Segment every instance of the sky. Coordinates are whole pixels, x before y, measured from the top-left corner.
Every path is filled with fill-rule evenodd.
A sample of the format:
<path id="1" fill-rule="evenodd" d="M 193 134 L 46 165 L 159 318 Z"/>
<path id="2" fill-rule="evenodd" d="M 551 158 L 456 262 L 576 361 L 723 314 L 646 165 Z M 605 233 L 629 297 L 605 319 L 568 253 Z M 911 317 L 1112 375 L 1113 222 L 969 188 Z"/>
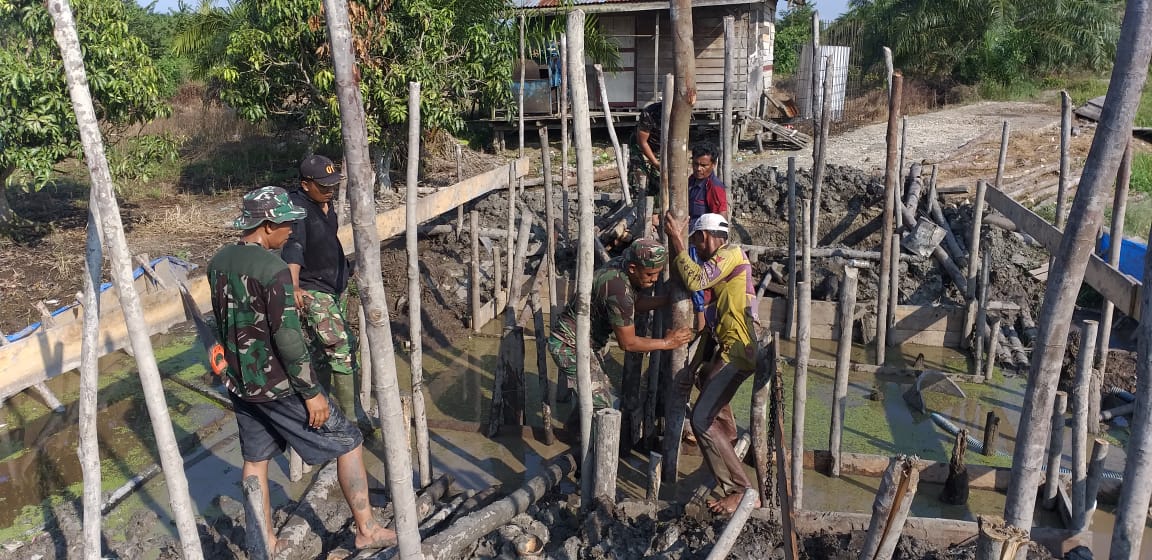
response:
<path id="1" fill-rule="evenodd" d="M 814 0 L 814 4 L 820 13 L 822 19 L 832 20 L 847 11 L 847 5 L 849 0 Z M 163 13 L 176 10 L 178 5 L 178 0 L 156 0 L 155 9 L 156 13 Z M 136 0 L 142 6 L 146 6 L 151 3 L 151 0 Z M 198 5 L 198 0 L 185 0 L 186 4 L 193 6 Z M 226 3 L 220 0 L 214 0 L 218 6 Z M 785 2 L 780 0 L 780 9 L 782 10 Z"/>

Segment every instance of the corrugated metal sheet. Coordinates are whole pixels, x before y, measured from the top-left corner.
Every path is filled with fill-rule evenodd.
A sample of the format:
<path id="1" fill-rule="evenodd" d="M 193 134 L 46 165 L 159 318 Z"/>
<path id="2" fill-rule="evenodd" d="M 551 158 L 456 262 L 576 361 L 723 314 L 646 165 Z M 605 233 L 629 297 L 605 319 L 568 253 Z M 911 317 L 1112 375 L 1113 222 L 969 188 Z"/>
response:
<path id="1" fill-rule="evenodd" d="M 845 105 L 849 64 L 850 48 L 845 46 L 820 46 L 819 51 L 819 58 L 821 66 L 826 57 L 831 75 L 831 93 L 830 108 L 833 121 L 842 120 Z M 803 47 L 797 73 L 797 99 L 801 117 L 807 119 L 812 118 L 812 98 L 810 94 L 812 74 L 812 51 L 810 44 Z M 822 104 L 823 92 L 822 86 L 825 70 L 822 66 L 818 69 L 818 87 L 815 102 L 818 106 Z"/>

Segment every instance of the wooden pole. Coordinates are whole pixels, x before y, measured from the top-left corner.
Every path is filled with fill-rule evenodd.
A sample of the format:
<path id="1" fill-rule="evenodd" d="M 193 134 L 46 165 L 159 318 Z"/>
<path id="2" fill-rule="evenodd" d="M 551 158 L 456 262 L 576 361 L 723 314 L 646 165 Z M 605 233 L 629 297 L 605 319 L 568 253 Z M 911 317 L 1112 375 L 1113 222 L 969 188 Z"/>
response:
<path id="1" fill-rule="evenodd" d="M 506 293 L 503 288 L 503 263 L 500 246 L 496 243 L 492 243 L 491 249 L 493 264 L 493 296 L 492 301 L 495 309 L 503 309 L 506 305 Z"/>
<path id="2" fill-rule="evenodd" d="M 1060 152 L 1055 222 L 1056 229 L 1063 229 L 1065 221 L 1065 214 L 1067 195 L 1067 188 L 1069 184 L 1070 175 L 1069 171 L 1072 115 L 1072 100 L 1067 91 L 1061 91 Z"/>
<path id="3" fill-rule="evenodd" d="M 881 480 L 872 509 L 872 515 L 865 541 L 860 554 L 860 559 L 881 560 L 889 560 L 894 552 L 902 531 L 918 486 L 919 472 L 915 467 L 915 462 L 910 458 L 902 455 L 893 457 Z"/>
<path id="4" fill-rule="evenodd" d="M 594 210 L 592 201 L 593 183 L 591 132 L 584 58 L 584 11 L 577 9 L 569 13 L 567 22 L 569 71 L 573 103 L 575 141 L 577 153 L 577 175 L 580 213 L 578 242 L 576 339 L 577 343 L 577 378 L 581 433 L 581 503 L 584 508 L 590 507 L 593 497 L 593 468 L 591 445 L 593 405 L 592 401 L 590 329 L 590 310 L 593 267 Z"/>
<path id="5" fill-rule="evenodd" d="M 1059 471 L 1063 446 L 1064 416 L 1067 405 L 1067 393 L 1058 390 L 1055 397 L 1055 401 L 1051 416 L 1051 423 L 1052 427 L 1047 455 L 1047 474 L 1044 482 L 1043 493 L 1044 499 L 1043 504 L 1046 509 L 1052 509 L 1056 507 L 1057 493 L 1057 487 L 1059 483 Z"/>
<path id="6" fill-rule="evenodd" d="M 380 260 L 380 238 L 374 225 L 376 212 L 362 96 L 359 89 L 346 0 L 324 0 L 332 52 L 347 169 L 356 261 L 356 273 L 359 279 L 361 300 L 366 310 L 367 322 L 366 343 L 372 346 L 372 370 L 384 444 L 389 493 L 394 506 L 400 557 L 405 560 L 420 558 L 420 539 L 412 480 L 411 448 L 404 444 L 409 427 L 403 423 L 396 372 L 395 354 Z"/>
<path id="7" fill-rule="evenodd" d="M 840 455 L 843 424 L 846 412 L 849 372 L 851 361 L 853 322 L 858 281 L 858 271 L 854 266 L 845 267 L 840 290 L 840 302 L 838 316 L 839 335 L 837 349 L 834 388 L 830 423 L 829 450 L 831 458 L 830 475 L 839 478 L 841 461 Z"/>
<path id="8" fill-rule="evenodd" d="M 974 328 L 971 332 L 975 342 L 976 350 L 974 354 L 977 363 L 976 374 L 981 374 L 984 369 L 983 363 L 984 357 L 983 351 L 986 347 L 987 321 L 987 305 L 989 289 L 991 262 L 991 252 L 985 252 L 981 259 L 980 282 L 976 304 L 976 314 Z"/>
<path id="9" fill-rule="evenodd" d="M 796 364 L 794 370 L 791 471 L 792 481 L 793 509 L 798 511 L 802 509 L 804 471 L 803 466 L 807 389 L 807 371 L 811 345 L 811 292 L 808 281 L 804 280 L 797 283 L 798 303 L 798 333 L 796 341 Z"/>
<path id="10" fill-rule="evenodd" d="M 1098 322 L 1089 320 L 1082 323 L 1080 331 L 1080 347 L 1076 367 L 1076 375 L 1073 391 L 1073 409 L 1072 418 L 1073 422 L 1071 442 L 1072 475 L 1071 492 L 1073 528 L 1086 526 L 1086 489 L 1087 471 L 1089 459 L 1088 454 L 1089 393 L 1092 379 L 1092 364 L 1095 354 L 1094 349 L 1098 326 Z"/>
<path id="11" fill-rule="evenodd" d="M 1110 445 L 1108 441 L 1100 438 L 1095 438 L 1094 440 L 1091 458 L 1088 467 L 1085 489 L 1085 499 L 1086 509 L 1083 526 L 1073 528 L 1080 530 L 1087 530 L 1090 526 L 1098 504 L 1097 498 L 1104 471 L 1104 461 L 1109 451 Z"/>
<path id="12" fill-rule="evenodd" d="M 810 246 L 814 248 L 819 245 L 820 211 L 823 179 L 825 171 L 828 134 L 830 129 L 830 116 L 832 83 L 831 79 L 830 62 L 826 57 L 825 60 L 822 100 L 821 105 L 819 134 L 816 140 L 819 146 L 814 163 L 812 182 L 812 202 L 810 226 L 811 231 Z"/>
<path id="13" fill-rule="evenodd" d="M 597 410 L 594 416 L 595 466 L 592 474 L 594 487 L 593 498 L 604 497 L 611 502 L 616 502 L 616 483 L 619 458 L 621 423 L 621 415 L 619 411 L 611 408 Z"/>
<path id="14" fill-rule="evenodd" d="M 1087 398 L 1088 414 L 1088 432 L 1094 435 L 1098 435 L 1102 432 L 1100 421 L 1101 393 L 1103 378 L 1103 371 L 1093 368 L 1089 371 L 1091 372 L 1089 390 Z"/>
<path id="15" fill-rule="evenodd" d="M 736 68 L 734 52 L 736 47 L 736 41 L 733 16 L 728 15 L 723 17 L 724 55 L 724 75 L 721 126 L 721 170 L 723 183 L 731 189 L 733 185 L 733 151 L 735 144 L 733 138 L 733 90 L 736 82 L 735 78 Z"/>
<path id="16" fill-rule="evenodd" d="M 996 317 L 993 321 L 988 339 L 987 350 L 982 372 L 985 380 L 991 380 L 994 373 L 998 350 L 999 335 L 1002 322 L 1002 317 Z"/>
<path id="17" fill-rule="evenodd" d="M 429 449 L 427 417 L 423 392 L 421 295 L 422 291 L 418 250 L 417 218 L 418 194 L 417 189 L 420 160 L 421 130 L 420 120 L 421 86 L 419 82 L 409 82 L 408 121 L 408 155 L 406 185 L 406 244 L 408 264 L 408 303 L 411 350 L 410 354 L 411 386 L 416 433 L 416 448 L 419 479 L 421 487 L 427 486 L 432 480 Z"/>
<path id="18" fill-rule="evenodd" d="M 530 305 L 532 309 L 535 333 L 535 344 L 537 357 L 538 379 L 541 403 L 542 442 L 550 447 L 554 442 L 554 437 L 552 425 L 552 410 L 554 399 L 554 394 L 549 381 L 548 360 L 546 346 L 547 334 L 545 327 L 539 289 L 534 289 L 530 294 Z"/>
<path id="19" fill-rule="evenodd" d="M 886 317 L 886 331 L 890 333 L 894 329 L 897 312 L 897 307 L 900 294 L 899 290 L 900 284 L 900 268 L 899 264 L 901 259 L 900 238 L 900 233 L 894 233 L 890 239 L 892 257 L 889 278 L 890 292 Z M 893 336 L 886 336 L 886 345 L 891 348 L 896 346 L 896 338 Z"/>
<path id="20" fill-rule="evenodd" d="M 776 364 L 771 361 L 770 353 L 763 349 L 758 351 L 750 409 L 750 429 L 752 440 L 757 487 L 762 495 L 770 495 L 771 482 L 769 476 L 769 449 L 768 434 L 770 429 L 768 414 L 770 395 L 770 383 L 774 380 Z M 770 344 L 774 346 L 780 343 L 777 339 L 778 333 L 774 333 Z M 777 441 L 775 445 L 784 445 L 783 441 Z"/>
<path id="21" fill-rule="evenodd" d="M 517 202 L 519 190 L 517 182 L 512 179 L 515 174 L 515 166 L 511 164 L 509 168 L 508 195 L 508 212 L 507 216 L 508 222 L 505 248 L 506 252 L 505 259 L 507 265 L 504 288 L 507 296 L 505 300 L 505 311 L 509 306 L 516 307 L 512 293 L 514 286 L 519 283 L 521 270 L 517 269 L 514 262 L 516 255 L 516 232 Z"/>
<path id="22" fill-rule="evenodd" d="M 736 510 L 727 524 L 707 557 L 708 560 L 722 560 L 728 557 L 728 553 L 735 544 L 753 510 L 759 495 L 756 489 L 748 488 L 744 492 Z"/>
<path id="23" fill-rule="evenodd" d="M 663 138 L 668 150 L 665 165 L 669 187 L 666 199 L 672 212 L 681 217 L 688 214 L 688 193 L 687 183 L 690 172 L 688 153 L 689 132 L 692 109 L 696 99 L 696 64 L 693 40 L 692 0 L 671 0 L 670 19 L 673 26 L 674 66 L 676 74 L 675 89 L 669 121 L 669 134 Z M 681 392 L 680 386 L 687 385 L 680 380 L 692 373 L 688 371 L 688 348 L 681 347 L 671 351 L 668 371 L 674 374 L 667 386 L 665 403 L 666 423 L 663 453 L 664 457 L 662 479 L 667 493 L 675 496 L 678 484 L 678 462 L 687 396 Z M 695 320 L 689 297 L 678 283 L 673 283 L 671 292 L 672 306 L 672 329 L 693 328 Z"/>
<path id="24" fill-rule="evenodd" d="M 373 406 L 373 381 L 374 377 L 371 368 L 371 349 L 368 344 L 361 342 L 359 345 L 359 357 L 361 369 L 361 384 L 359 396 L 362 408 L 366 411 L 371 411 Z M 358 323 L 358 332 L 362 341 L 366 328 L 365 309 L 360 303 L 360 299 L 357 295 Z"/>
<path id="25" fill-rule="evenodd" d="M 998 188 L 1003 188 L 1003 179 L 1007 156 L 1010 128 L 1009 121 L 1005 120 L 1002 125 L 1002 135 L 999 155 L 998 160 L 996 176 L 994 185 Z"/>
<path id="26" fill-rule="evenodd" d="M 905 184 L 903 175 L 904 173 L 905 151 L 907 126 L 907 115 L 901 116 L 899 152 L 899 161 L 897 168 L 899 175 L 896 184 L 896 210 L 894 214 L 895 224 L 896 231 L 902 231 L 904 227 L 903 200 L 903 191 Z"/>
<path id="27" fill-rule="evenodd" d="M 982 223 L 987 183 L 981 178 L 977 183 L 976 197 L 973 208 L 973 217 L 969 237 L 969 252 L 967 275 L 967 292 L 968 308 L 964 333 L 965 337 L 973 335 L 971 339 L 965 339 L 975 341 L 982 329 L 974 333 L 973 329 L 977 327 L 977 315 L 979 311 L 977 284 L 977 277 L 981 264 L 980 250 Z"/>
<path id="28" fill-rule="evenodd" d="M 811 59 L 809 64 L 811 72 L 809 98 L 810 96 L 809 108 L 813 121 L 814 128 L 813 133 L 814 138 L 818 137 L 819 133 L 818 129 L 819 123 L 817 112 L 817 92 L 820 84 L 819 79 L 820 25 L 819 12 L 814 10 L 812 14 L 811 29 L 812 38 L 811 45 Z M 813 142 L 813 160 L 815 163 L 818 153 L 818 144 Z"/>
<path id="29" fill-rule="evenodd" d="M 518 157 L 523 158 L 525 153 L 525 102 L 526 58 L 525 33 L 526 24 L 524 15 L 520 15 L 519 20 L 519 62 L 520 66 L 519 79 L 518 104 Z"/>
<path id="30" fill-rule="evenodd" d="M 648 473 L 648 483 L 646 493 L 646 499 L 649 501 L 655 501 L 659 496 L 661 484 L 661 474 L 662 454 L 654 451 L 649 452 Z"/>
<path id="31" fill-rule="evenodd" d="M 274 551 L 270 549 L 268 539 L 270 534 L 269 526 L 271 521 L 266 514 L 264 495 L 265 491 L 256 475 L 247 475 L 242 482 L 242 487 L 245 497 L 245 519 L 250 520 L 246 523 L 245 532 L 248 558 L 255 560 L 271 560 L 274 556 Z"/>
<path id="32" fill-rule="evenodd" d="M 662 140 L 660 158 L 660 184 L 661 215 L 669 210 L 670 206 L 669 195 L 669 185 L 670 169 L 669 154 L 670 146 L 667 140 L 670 136 L 671 114 L 673 105 L 672 101 L 675 96 L 675 76 L 671 74 L 665 74 L 664 91 L 661 115 L 661 136 Z"/>
<path id="33" fill-rule="evenodd" d="M 965 459 L 967 447 L 968 433 L 967 429 L 961 429 L 955 436 L 953 449 L 948 466 L 948 472 L 943 491 L 940 496 L 940 501 L 953 505 L 967 505 L 970 494 L 970 484 Z"/>
<path id="34" fill-rule="evenodd" d="M 622 195 L 626 206 L 632 206 L 632 200 L 627 171 L 628 163 L 620 144 L 614 125 L 602 65 L 594 63 L 593 67 L 596 73 L 600 94 L 602 107 L 604 112 L 605 122 L 614 151 L 616 164 L 622 191 Z"/>
<path id="35" fill-rule="evenodd" d="M 979 515 L 978 520 L 979 531 L 975 556 L 976 560 L 1015 560 L 1019 552 L 1028 550 L 1029 535 L 1027 531 L 1005 524 L 1003 520 L 994 516 Z"/>
<path id="36" fill-rule="evenodd" d="M 101 516 L 102 484 L 97 420 L 99 379 L 98 358 L 100 300 L 99 290 L 103 260 L 97 201 L 93 190 L 90 194 L 89 216 L 86 234 L 85 271 L 83 277 L 83 289 L 80 300 L 84 318 L 84 326 L 81 344 L 80 390 L 78 398 L 79 410 L 78 416 L 80 439 L 78 450 L 84 484 L 82 493 L 83 513 L 83 552 L 85 560 L 99 560 L 103 557 L 102 552 Z M 6 340 L 0 332 L 0 340 Z"/>
<path id="37" fill-rule="evenodd" d="M 896 168 L 897 159 L 896 144 L 902 104 L 902 73 L 894 72 L 892 78 L 892 88 L 889 104 L 889 114 L 886 138 L 885 197 L 881 239 L 886 240 L 890 239 L 894 232 L 895 193 L 899 172 Z M 881 242 L 882 250 L 877 301 L 876 356 L 876 365 L 883 365 L 886 359 L 887 339 L 887 322 L 884 318 L 887 312 L 890 293 L 890 276 L 892 269 L 893 254 L 889 243 Z"/>
<path id="38" fill-rule="evenodd" d="M 545 202 L 545 215 L 546 247 L 544 264 L 547 268 L 547 286 L 549 298 L 549 314 L 554 313 L 559 305 L 557 290 L 555 256 L 556 251 L 555 210 L 555 202 L 551 171 L 551 152 L 547 125 L 542 124 L 538 127 L 542 156 L 542 169 L 544 176 Z"/>
<path id="39" fill-rule="evenodd" d="M 983 453 L 987 456 L 994 456 L 995 452 L 995 446 L 999 431 L 998 432 L 1000 418 L 996 415 L 995 411 L 990 410 L 987 414 L 983 440 Z"/>
<path id="40" fill-rule="evenodd" d="M 788 258 L 787 262 L 788 272 L 788 309 L 786 313 L 784 335 L 788 340 L 792 340 L 796 337 L 795 330 L 797 307 L 797 241 L 798 211 L 797 204 L 795 156 L 789 156 L 788 161 L 787 188 L 789 225 L 788 236 Z"/>
<path id="41" fill-rule="evenodd" d="M 567 32 L 560 35 L 561 79 L 560 106 L 561 154 L 561 192 L 562 218 L 563 222 L 562 231 L 566 239 L 570 239 L 571 233 L 569 222 L 570 215 L 569 208 L 569 180 L 568 176 L 570 143 L 568 124 L 568 112 L 570 96 L 570 86 L 569 82 Z"/>
<path id="42" fill-rule="evenodd" d="M 1109 239 L 1108 264 L 1118 268 L 1124 234 L 1126 208 L 1132 170 L 1132 144 L 1130 140 L 1126 147 L 1118 170 L 1112 212 L 1111 226 L 1109 230 Z M 1102 372 L 1106 372 L 1114 312 L 1114 303 L 1104 297 L 1104 302 L 1101 312 L 1100 328 L 1097 343 L 1097 352 L 1095 358 L 1095 367 Z"/>
<path id="43" fill-rule="evenodd" d="M 458 183 L 463 181 L 462 145 L 455 144 L 456 182 Z M 464 228 L 464 205 L 457 206 L 457 223 L 456 234 L 458 242 L 462 239 Z"/>
<path id="44" fill-rule="evenodd" d="M 894 70 L 893 55 L 891 49 L 885 45 L 882 49 L 886 72 L 886 77 L 887 89 L 889 94 L 889 98 L 891 97 L 893 89 L 893 80 Z"/>
<path id="45" fill-rule="evenodd" d="M 470 295 L 472 332 L 480 332 L 482 326 L 479 321 L 481 306 L 481 281 L 479 235 L 479 212 L 473 209 L 469 214 L 470 222 L 471 268 Z"/>
<path id="46" fill-rule="evenodd" d="M 141 382 L 173 510 L 173 517 L 180 539 L 182 556 L 188 560 L 200 560 L 203 556 L 183 464 L 171 421 L 159 372 L 132 272 L 132 256 L 128 247 L 108 165 L 98 119 L 95 112 L 71 6 L 68 0 L 49 0 L 46 5 L 54 23 L 54 38 L 60 50 L 67 84 L 91 181 L 91 196 L 101 223 L 100 230 L 109 245 L 111 256 L 111 276 L 118 293 Z"/>

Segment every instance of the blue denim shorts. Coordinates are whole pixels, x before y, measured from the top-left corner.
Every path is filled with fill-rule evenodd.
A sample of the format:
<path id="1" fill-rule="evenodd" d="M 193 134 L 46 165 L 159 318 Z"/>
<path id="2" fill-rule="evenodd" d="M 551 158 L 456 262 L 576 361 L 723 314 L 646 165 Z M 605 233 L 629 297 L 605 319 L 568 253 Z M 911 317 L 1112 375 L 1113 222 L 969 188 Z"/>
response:
<path id="1" fill-rule="evenodd" d="M 339 408 L 329 399 L 330 415 L 326 422 L 316 430 L 308 425 L 308 411 L 303 399 L 299 394 L 293 394 L 277 400 L 261 402 L 245 401 L 229 391 L 237 421 L 242 455 L 245 462 L 258 462 L 268 460 L 284 452 L 287 445 L 291 445 L 306 464 L 316 465 L 341 456 L 355 449 L 363 443 L 363 436 L 357 427 L 348 421 Z"/>

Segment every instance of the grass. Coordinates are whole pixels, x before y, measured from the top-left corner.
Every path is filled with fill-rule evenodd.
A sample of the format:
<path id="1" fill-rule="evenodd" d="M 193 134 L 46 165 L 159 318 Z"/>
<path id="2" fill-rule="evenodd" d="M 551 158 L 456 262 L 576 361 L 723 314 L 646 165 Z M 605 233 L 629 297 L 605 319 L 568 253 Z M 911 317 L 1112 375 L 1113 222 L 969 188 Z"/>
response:
<path id="1" fill-rule="evenodd" d="M 1130 191 L 1143 193 L 1152 194 L 1152 153 L 1142 153 L 1134 153 L 1132 165 L 1132 173 L 1130 183 Z"/>
<path id="2" fill-rule="evenodd" d="M 1016 101 L 1045 99 L 1046 93 L 1055 90 L 1064 90 L 1068 92 L 1075 106 L 1080 106 L 1092 99 L 1106 94 L 1110 77 L 1106 76 L 1061 76 L 1045 78 L 1041 80 L 1029 79 L 1020 79 L 1007 84 L 1002 84 L 991 82 L 983 83 L 978 86 L 981 97 L 987 99 Z M 1138 127 L 1152 127 L 1152 88 L 1144 88 L 1134 125 Z"/>

